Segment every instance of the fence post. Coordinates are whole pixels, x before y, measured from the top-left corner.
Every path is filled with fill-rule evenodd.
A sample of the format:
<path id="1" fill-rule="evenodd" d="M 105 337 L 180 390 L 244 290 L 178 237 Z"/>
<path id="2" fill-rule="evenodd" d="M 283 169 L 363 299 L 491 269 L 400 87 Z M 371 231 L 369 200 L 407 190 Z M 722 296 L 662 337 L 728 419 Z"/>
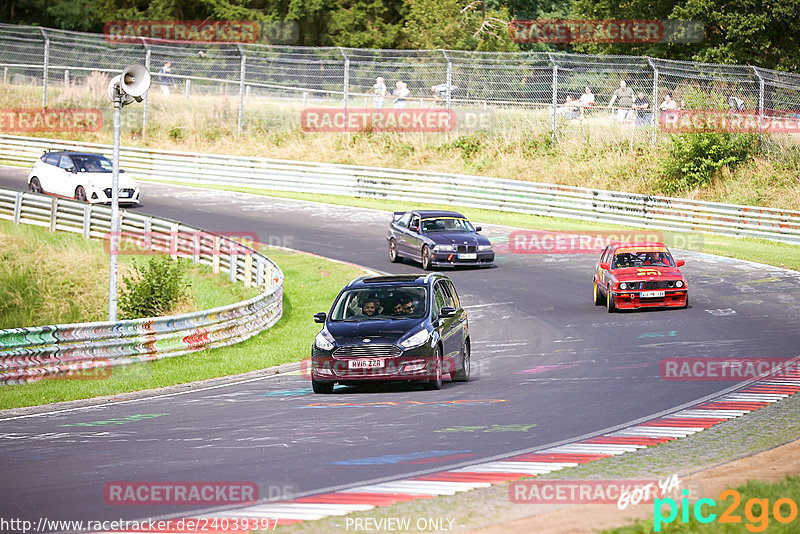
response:
<path id="1" fill-rule="evenodd" d="M 142 132 L 141 134 L 142 138 L 145 138 L 147 129 L 148 115 L 149 105 L 149 89 L 144 96 L 144 103 L 142 125 Z M 142 39 L 142 43 L 146 50 L 145 57 L 145 66 L 149 73 L 151 67 L 151 51 L 149 46 L 143 37 Z"/>
<path id="2" fill-rule="evenodd" d="M 648 63 L 654 71 L 653 80 L 652 103 L 653 109 L 651 121 L 651 125 L 653 128 L 651 144 L 655 146 L 657 143 L 657 135 L 660 122 L 659 118 L 657 117 L 658 105 L 658 69 L 650 57 L 647 57 Z"/>
<path id="3" fill-rule="evenodd" d="M 69 87 L 69 69 L 65 69 L 64 72 L 64 87 L 65 89 Z"/>
<path id="4" fill-rule="evenodd" d="M 187 102 L 189 101 L 190 87 L 190 79 L 187 78 L 185 81 L 185 101 Z"/>
<path id="5" fill-rule="evenodd" d="M 4 67 L 3 72 L 3 85 L 4 85 L 8 84 L 8 67 Z"/>
<path id="6" fill-rule="evenodd" d="M 557 89 L 558 67 L 553 58 L 552 53 L 548 52 L 547 54 L 552 66 L 552 131 L 551 135 L 553 142 L 557 142 Z"/>
<path id="7" fill-rule="evenodd" d="M 42 104 L 42 108 L 46 108 L 47 104 L 47 86 L 48 82 L 49 60 L 49 38 L 45 32 L 43 28 L 40 28 L 41 33 L 45 41 L 44 51 L 43 74 L 43 85 Z"/>
<path id="8" fill-rule="evenodd" d="M 240 136 L 242 132 L 242 127 L 244 107 L 245 92 L 244 88 L 246 72 L 246 55 L 241 46 L 241 44 L 236 44 L 241 56 L 239 90 L 239 107 L 238 112 L 237 135 Z"/>
<path id="9" fill-rule="evenodd" d="M 343 97 L 344 119 L 344 128 L 346 132 L 348 120 L 348 107 L 349 85 L 349 73 L 350 61 L 343 48 L 339 46 L 339 50 L 342 55 L 344 59 L 343 88 Z"/>
<path id="10" fill-rule="evenodd" d="M 756 66 L 751 66 L 752 69 L 759 81 L 759 123 L 759 151 L 760 153 L 763 142 L 763 127 L 764 105 L 764 94 L 765 84 L 764 80 L 760 75 Z"/>

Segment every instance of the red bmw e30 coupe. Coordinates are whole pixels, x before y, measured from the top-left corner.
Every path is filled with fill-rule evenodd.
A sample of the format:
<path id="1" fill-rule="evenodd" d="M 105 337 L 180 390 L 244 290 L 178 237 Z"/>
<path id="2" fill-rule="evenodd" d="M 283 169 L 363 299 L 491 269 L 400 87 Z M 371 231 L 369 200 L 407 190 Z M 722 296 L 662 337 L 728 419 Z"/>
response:
<path id="1" fill-rule="evenodd" d="M 685 264 L 683 260 L 674 260 L 667 247 L 660 243 L 629 243 L 613 242 L 605 248 L 596 267 L 593 279 L 593 298 L 595 305 L 601 305 L 605 303 L 610 313 L 620 309 L 629 309 L 649 307 L 677 307 L 684 308 L 688 306 L 688 290 L 686 280 L 678 268 Z"/>

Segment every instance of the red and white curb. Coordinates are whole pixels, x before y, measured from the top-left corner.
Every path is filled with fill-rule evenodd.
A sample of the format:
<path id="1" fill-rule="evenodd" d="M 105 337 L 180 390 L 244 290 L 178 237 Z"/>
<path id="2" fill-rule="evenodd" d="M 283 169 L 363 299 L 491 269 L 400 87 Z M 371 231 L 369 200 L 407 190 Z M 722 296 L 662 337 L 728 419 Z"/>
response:
<path id="1" fill-rule="evenodd" d="M 486 463 L 404 479 L 304 497 L 208 514 L 204 517 L 268 518 L 280 525 L 285 525 L 368 510 L 401 502 L 432 498 L 509 482 L 525 477 L 532 477 L 657 445 L 696 433 L 733 418 L 739 417 L 797 393 L 800 389 L 800 373 L 785 373 L 790 376 L 773 377 L 750 384 L 742 389 L 680 411 L 620 430 L 571 443 Z"/>

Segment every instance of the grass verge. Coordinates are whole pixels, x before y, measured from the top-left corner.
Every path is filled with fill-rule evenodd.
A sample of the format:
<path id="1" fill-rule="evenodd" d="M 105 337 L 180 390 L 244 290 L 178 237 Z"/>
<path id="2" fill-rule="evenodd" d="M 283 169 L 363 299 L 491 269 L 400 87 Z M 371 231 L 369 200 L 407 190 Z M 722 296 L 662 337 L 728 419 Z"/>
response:
<path id="1" fill-rule="evenodd" d="M 308 355 L 310 343 L 317 330 L 317 325 L 309 319 L 313 313 L 326 309 L 343 285 L 362 272 L 354 267 L 309 256 L 264 247 L 262 251 L 279 264 L 286 277 L 283 304 L 283 316 L 274 327 L 239 344 L 173 358 L 112 368 L 109 378 L 89 380 L 46 380 L 22 385 L 0 386 L 0 409 L 4 409 L 94 397 L 155 388 L 247 372 L 302 359 Z M 192 276 L 192 282 L 197 294 L 197 304 L 203 308 L 222 305 L 219 299 L 231 284 L 225 281 L 220 284 L 216 276 L 206 272 L 204 276 Z M 88 242 L 77 236 L 57 234 L 76 246 L 101 246 L 96 242 Z M 100 283 L 104 297 L 106 288 Z M 70 237 L 77 237 L 73 244 Z"/>

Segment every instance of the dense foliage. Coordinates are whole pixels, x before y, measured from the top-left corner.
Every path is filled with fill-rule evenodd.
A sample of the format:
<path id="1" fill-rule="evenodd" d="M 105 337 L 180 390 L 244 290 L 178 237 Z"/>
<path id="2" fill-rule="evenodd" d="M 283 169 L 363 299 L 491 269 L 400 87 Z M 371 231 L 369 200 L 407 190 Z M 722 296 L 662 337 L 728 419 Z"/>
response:
<path id="1" fill-rule="evenodd" d="M 189 283 L 186 279 L 184 265 L 179 261 L 174 261 L 168 256 L 159 256 L 150 259 L 146 264 L 139 264 L 134 267 L 132 274 L 123 278 L 125 286 L 119 297 L 119 305 L 122 317 L 128 319 L 160 316 L 166 314 L 174 307 L 187 298 Z"/>
<path id="2" fill-rule="evenodd" d="M 252 20 L 266 23 L 280 21 L 296 24 L 298 31 L 291 44 L 377 48 L 438 48 L 497 51 L 532 50 L 560 50 L 605 54 L 643 54 L 657 57 L 711 62 L 747 64 L 790 71 L 800 68 L 800 32 L 789 31 L 800 15 L 800 0 L 758 0 L 743 3 L 720 0 L 632 0 L 622 3 L 613 0 L 45 0 L 8 0 L 0 9 L 0 22 L 31 24 L 72 30 L 100 32 L 105 22 L 113 20 Z M 702 42 L 686 44 L 583 44 L 565 45 L 519 44 L 511 41 L 506 25 L 512 19 L 566 19 L 649 19 L 699 21 L 706 32 Z"/>

